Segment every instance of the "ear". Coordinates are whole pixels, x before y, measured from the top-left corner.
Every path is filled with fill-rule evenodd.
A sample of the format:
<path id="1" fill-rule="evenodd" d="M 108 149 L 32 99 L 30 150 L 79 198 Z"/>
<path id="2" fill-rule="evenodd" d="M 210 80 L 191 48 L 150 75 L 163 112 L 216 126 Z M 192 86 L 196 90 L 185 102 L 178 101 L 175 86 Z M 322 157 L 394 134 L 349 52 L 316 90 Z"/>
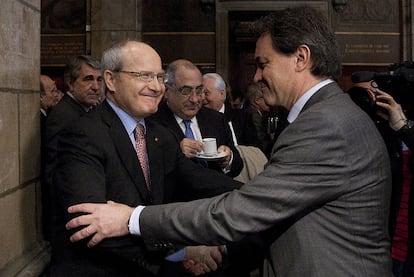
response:
<path id="1" fill-rule="evenodd" d="M 68 81 L 67 84 L 68 88 L 70 92 L 74 91 L 74 86 L 73 86 L 71 81 Z"/>
<path id="2" fill-rule="evenodd" d="M 116 80 L 115 79 L 115 75 L 112 71 L 108 70 L 105 70 L 103 74 L 106 86 L 108 90 L 108 91 L 113 92 L 115 91 L 115 84 Z"/>
<path id="3" fill-rule="evenodd" d="M 296 60 L 296 70 L 298 71 L 302 71 L 308 67 L 309 65 L 310 67 L 311 62 L 310 57 L 311 59 L 311 53 L 309 47 L 306 45 L 300 45 L 297 50 L 295 54 Z"/>

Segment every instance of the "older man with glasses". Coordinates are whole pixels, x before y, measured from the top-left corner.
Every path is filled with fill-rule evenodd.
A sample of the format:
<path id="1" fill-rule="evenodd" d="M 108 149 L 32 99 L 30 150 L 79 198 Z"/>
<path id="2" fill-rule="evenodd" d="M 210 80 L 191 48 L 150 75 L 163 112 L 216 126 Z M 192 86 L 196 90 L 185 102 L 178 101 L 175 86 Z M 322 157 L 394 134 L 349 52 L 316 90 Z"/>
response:
<path id="1" fill-rule="evenodd" d="M 202 83 L 202 75 L 199 69 L 191 61 L 181 59 L 173 62 L 167 67 L 166 72 L 168 78 L 166 82 L 165 102 L 161 103 L 158 112 L 151 117 L 170 129 L 176 136 L 180 143 L 181 149 L 185 156 L 206 167 L 218 170 L 231 177 L 237 176 L 240 172 L 243 166 L 242 160 L 238 152 L 235 147 L 231 136 L 231 132 L 222 114 L 216 111 L 203 107 L 203 103 L 204 91 Z M 199 154 L 203 151 L 202 138 L 216 138 L 218 148 L 216 152 L 221 153 L 220 158 L 202 159 Z M 183 194 L 183 199 L 186 200 L 187 195 Z"/>

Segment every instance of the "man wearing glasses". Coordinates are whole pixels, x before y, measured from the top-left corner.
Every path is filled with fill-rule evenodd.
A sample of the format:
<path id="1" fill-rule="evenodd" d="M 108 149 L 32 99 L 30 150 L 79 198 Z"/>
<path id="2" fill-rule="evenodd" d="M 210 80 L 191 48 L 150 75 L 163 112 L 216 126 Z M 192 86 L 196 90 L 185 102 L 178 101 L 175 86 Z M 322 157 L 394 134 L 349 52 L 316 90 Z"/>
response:
<path id="1" fill-rule="evenodd" d="M 241 184 L 222 174 L 203 168 L 183 155 L 175 138 L 168 129 L 145 118 L 156 112 L 165 90 L 165 75 L 162 69 L 160 57 L 153 48 L 144 43 L 135 41 L 125 41 L 111 47 L 102 54 L 102 76 L 105 82 L 106 98 L 99 106 L 65 129 L 60 137 L 57 156 L 58 162 L 54 176 L 55 196 L 57 200 L 55 230 L 52 243 L 52 253 L 51 276 L 160 276 L 171 271 L 171 268 L 165 269 L 165 259 L 176 261 L 193 258 L 203 266 L 206 262 L 206 269 L 218 266 L 211 256 L 222 258 L 218 247 L 199 247 L 197 254 L 204 253 L 203 259 L 192 256 L 196 247 L 187 247 L 185 251 L 175 248 L 171 243 L 165 242 L 146 247 L 141 239 L 129 235 L 114 239 L 108 239 L 96 249 L 89 249 L 84 241 L 72 244 L 69 240 L 69 234 L 65 229 L 65 223 L 72 218 L 67 212 L 69 205 L 89 201 L 96 203 L 104 203 L 114 201 L 130 205 L 151 205 L 172 202 L 177 187 L 184 186 L 198 198 L 211 196 L 240 187 Z"/>
<path id="2" fill-rule="evenodd" d="M 170 129 L 176 136 L 180 143 L 181 149 L 185 156 L 209 168 L 218 170 L 231 177 L 237 176 L 242 169 L 243 163 L 239 153 L 234 146 L 231 136 L 231 132 L 222 114 L 216 111 L 203 107 L 204 90 L 202 84 L 202 75 L 200 71 L 194 64 L 187 60 L 180 59 L 173 62 L 167 67 L 166 72 L 168 76 L 166 83 L 165 101 L 161 103 L 158 111 L 152 118 Z M 218 148 L 217 153 L 225 153 L 224 157 L 214 161 L 197 159 L 203 148 L 202 138 L 216 138 Z M 185 193 L 183 195 L 185 201 L 186 200 Z"/>

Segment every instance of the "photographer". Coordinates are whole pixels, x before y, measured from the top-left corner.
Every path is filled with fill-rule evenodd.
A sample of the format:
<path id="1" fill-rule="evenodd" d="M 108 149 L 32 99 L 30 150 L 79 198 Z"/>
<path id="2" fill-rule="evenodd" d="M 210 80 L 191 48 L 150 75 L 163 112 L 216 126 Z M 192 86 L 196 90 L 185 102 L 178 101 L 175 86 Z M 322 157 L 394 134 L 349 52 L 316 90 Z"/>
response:
<path id="1" fill-rule="evenodd" d="M 375 81 L 357 83 L 348 92 L 353 100 L 370 115 L 376 124 L 386 144 L 390 157 L 393 183 L 391 204 L 390 205 L 389 229 L 391 241 L 391 253 L 393 261 L 393 272 L 395 277 L 403 277 L 414 276 L 414 246 L 413 242 L 414 236 L 414 213 L 413 208 L 414 196 L 411 190 L 413 183 L 413 159 L 410 149 L 414 149 L 414 121 L 408 120 L 400 104 L 389 94 L 379 90 Z"/>

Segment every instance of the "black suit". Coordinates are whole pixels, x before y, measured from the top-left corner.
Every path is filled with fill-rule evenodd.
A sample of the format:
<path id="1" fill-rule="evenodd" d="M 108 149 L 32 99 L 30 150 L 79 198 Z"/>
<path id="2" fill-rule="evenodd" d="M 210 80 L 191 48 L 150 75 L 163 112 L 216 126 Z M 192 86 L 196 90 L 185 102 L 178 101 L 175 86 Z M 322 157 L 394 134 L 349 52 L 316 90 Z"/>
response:
<path id="1" fill-rule="evenodd" d="M 50 111 L 43 121 L 44 126 L 42 128 L 42 145 L 43 143 L 42 151 L 43 161 L 44 163 L 42 169 L 43 180 L 42 185 L 42 199 L 44 223 L 44 233 L 46 239 L 54 239 L 49 236 L 53 236 L 53 224 L 54 210 L 52 209 L 55 199 L 53 191 L 52 180 L 53 172 L 56 165 L 56 158 L 58 137 L 64 128 L 69 125 L 72 121 L 76 120 L 86 113 L 84 108 L 67 94 L 65 94 L 56 106 L 52 109 Z"/>
<path id="2" fill-rule="evenodd" d="M 52 273 L 58 276 L 67 275 L 75 270 L 77 275 L 100 276 L 104 275 L 119 276 L 146 276 L 157 271 L 167 251 L 172 250 L 172 245 L 168 243 L 156 244 L 153 249 L 147 249 L 139 237 L 127 236 L 105 240 L 94 249 L 87 249 L 84 241 L 72 245 L 68 240 L 69 233 L 64 229 L 64 224 L 74 216 L 66 213 L 67 207 L 76 203 L 89 202 L 97 202 L 102 203 L 111 200 L 132 206 L 157 204 L 171 202 L 179 186 L 193 191 L 193 195 L 200 197 L 209 197 L 238 187 L 241 185 L 222 174 L 205 169 L 194 163 L 183 155 L 175 138 L 169 130 L 154 122 L 146 119 L 146 142 L 151 175 L 151 192 L 148 191 L 133 145 L 121 121 L 105 100 L 96 110 L 89 113 L 73 124 L 60 137 L 58 148 L 58 163 L 55 174 L 54 182 L 59 200 L 58 210 L 62 213 L 57 224 L 57 239 L 54 244 Z"/>
<path id="3" fill-rule="evenodd" d="M 243 162 L 240 156 L 240 154 L 234 146 L 229 126 L 226 123 L 222 114 L 214 110 L 202 107 L 196 116 L 200 131 L 203 138 L 212 137 L 216 138 L 217 146 L 224 145 L 228 146 L 233 151 L 233 160 L 230 171 L 226 175 L 233 177 L 237 176 L 241 171 L 243 167 Z M 182 130 L 176 120 L 173 113 L 169 108 L 165 101 L 160 104 L 160 105 L 157 113 L 151 116 L 151 118 L 168 128 L 174 133 L 178 141 L 181 141 L 185 136 Z M 222 172 L 221 168 L 218 166 L 217 162 L 209 162 L 208 167 Z"/>

